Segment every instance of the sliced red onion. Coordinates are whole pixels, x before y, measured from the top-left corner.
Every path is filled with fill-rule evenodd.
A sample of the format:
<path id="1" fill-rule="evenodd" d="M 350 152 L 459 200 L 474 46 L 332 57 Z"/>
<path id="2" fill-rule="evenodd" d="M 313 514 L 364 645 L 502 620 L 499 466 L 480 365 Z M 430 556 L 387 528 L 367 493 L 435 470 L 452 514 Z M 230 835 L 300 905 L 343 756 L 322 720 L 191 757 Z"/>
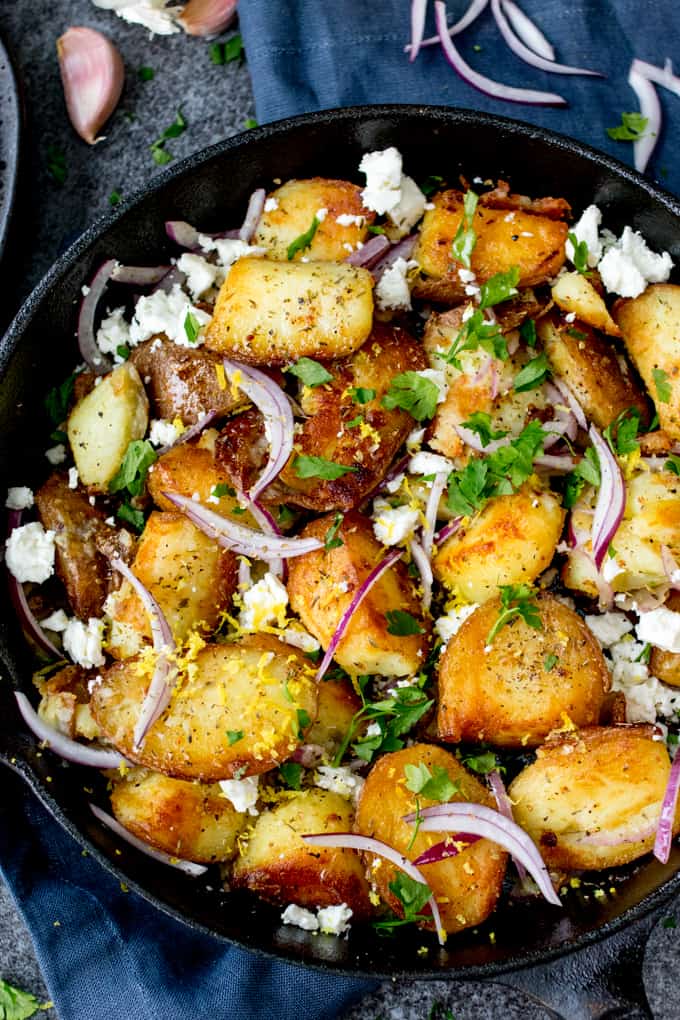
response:
<path id="1" fill-rule="evenodd" d="M 125 758 L 116 751 L 84 745 L 66 736 L 44 721 L 33 708 L 25 693 L 14 691 L 19 710 L 27 726 L 40 741 L 45 743 L 56 755 L 76 764 L 103 769 L 113 769 L 128 763 Z"/>
<path id="2" fill-rule="evenodd" d="M 426 611 L 430 609 L 432 597 L 433 574 L 429 555 L 425 551 L 421 543 L 416 539 L 412 539 L 410 543 L 410 550 L 413 560 L 417 567 L 420 574 L 423 590 L 422 602 L 423 606 Z"/>
<path id="3" fill-rule="evenodd" d="M 313 538 L 298 538 L 283 536 L 267 535 L 245 526 L 204 507 L 200 502 L 176 493 L 163 492 L 163 496 L 185 513 L 195 526 L 205 534 L 215 539 L 224 547 L 232 549 L 237 553 L 258 559 L 287 558 L 303 555 L 323 547 L 323 543 Z"/>
<path id="4" fill-rule="evenodd" d="M 446 471 L 437 472 L 431 484 L 425 511 L 425 523 L 422 531 L 421 544 L 427 558 L 431 557 L 440 501 L 448 480 L 448 474 Z"/>
<path id="5" fill-rule="evenodd" d="M 472 0 L 465 14 L 453 25 L 447 29 L 448 36 L 454 36 L 464 31 L 468 26 L 474 22 L 485 9 L 488 4 L 488 0 Z M 441 36 L 438 34 L 422 41 L 420 46 L 431 46 L 440 43 Z M 405 47 L 405 51 L 410 51 L 412 45 L 408 43 Z"/>
<path id="6" fill-rule="evenodd" d="M 543 444 L 544 450 L 548 450 L 561 440 L 566 435 L 572 442 L 576 437 L 578 426 L 575 418 L 570 411 L 558 411 L 557 417 L 550 421 L 543 423 L 545 427 L 547 434 L 544 438 Z"/>
<path id="7" fill-rule="evenodd" d="M 632 63 L 630 70 L 635 72 L 641 76 L 671 91 L 676 95 L 680 96 L 680 78 L 673 73 L 672 64 L 671 60 L 667 59 L 663 69 L 647 62 L 635 58 Z"/>
<path id="8" fill-rule="evenodd" d="M 646 589 L 636 591 L 634 596 L 631 600 L 632 606 L 638 613 L 642 614 L 653 611 L 661 607 L 665 603 L 670 589 L 668 585 L 657 586 L 652 592 Z"/>
<path id="9" fill-rule="evenodd" d="M 302 765 L 307 768 L 315 767 L 322 763 L 326 757 L 326 751 L 324 747 L 318 744 L 303 744 L 295 750 L 291 756 L 292 760 Z"/>
<path id="10" fill-rule="evenodd" d="M 300 838 L 310 845 L 335 848 L 344 848 L 372 854 L 385 858 L 415 881 L 429 888 L 429 884 L 416 866 L 403 855 L 385 843 L 374 838 L 352 833 L 321 833 L 323 834 L 304 835 Z M 445 938 L 440 915 L 434 894 L 430 890 L 431 894 L 428 900 L 440 945 L 444 945 Z"/>
<path id="11" fill-rule="evenodd" d="M 118 283 L 143 287 L 152 286 L 158 283 L 167 275 L 172 267 L 168 265 L 148 266 L 127 266 L 116 263 L 111 275 L 111 281 Z"/>
<path id="12" fill-rule="evenodd" d="M 14 608 L 25 631 L 43 651 L 57 659 L 61 658 L 62 654 L 50 640 L 45 633 L 41 625 L 30 608 L 23 585 L 8 570 L 7 573 L 10 595 Z M 13 510 L 8 513 L 8 534 L 12 533 L 22 522 L 22 511 Z"/>
<path id="13" fill-rule="evenodd" d="M 390 568 L 402 555 L 402 551 L 396 548 L 389 551 L 385 557 L 372 569 L 355 593 L 348 607 L 343 614 L 325 653 L 316 675 L 317 682 L 323 678 L 332 660 L 338 645 L 354 614 L 370 590 L 386 570 Z"/>
<path id="14" fill-rule="evenodd" d="M 374 265 L 371 271 L 376 281 L 379 281 L 383 274 L 399 259 L 409 260 L 416 243 L 417 238 L 417 234 L 411 234 L 390 247 L 389 251 Z"/>
<path id="15" fill-rule="evenodd" d="M 673 835 L 673 828 L 680 785 L 680 754 L 676 754 L 671 766 L 668 782 L 662 803 L 661 810 L 653 852 L 654 856 L 663 864 L 667 863 L 669 858 Z"/>
<path id="16" fill-rule="evenodd" d="M 501 7 L 501 0 L 491 0 L 492 12 L 497 25 L 508 47 L 522 60 L 529 65 L 548 72 L 569 75 L 579 75 L 605 77 L 601 72 L 557 63 L 552 59 L 547 59 L 531 50 L 515 34 Z"/>
<path id="17" fill-rule="evenodd" d="M 106 289 L 114 270 L 118 264 L 113 258 L 104 262 L 97 270 L 88 287 L 80 306 L 77 329 L 78 346 L 82 357 L 91 371 L 97 375 L 104 375 L 112 369 L 112 361 L 100 351 L 96 343 L 95 328 L 95 319 L 98 304 Z"/>
<path id="18" fill-rule="evenodd" d="M 411 5 L 411 38 L 410 55 L 409 59 L 411 63 L 416 59 L 422 43 L 423 38 L 428 0 L 412 0 Z"/>
<path id="19" fill-rule="evenodd" d="M 600 468 L 601 482 L 598 494 L 593 521 L 591 537 L 594 562 L 599 572 L 607 551 L 623 517 L 626 500 L 626 491 L 622 472 L 608 444 L 595 426 L 591 425 L 589 435 L 597 454 Z"/>
<path id="20" fill-rule="evenodd" d="M 558 473 L 573 471 L 577 463 L 575 458 L 568 454 L 560 455 L 551 455 L 548 454 L 539 456 L 534 459 L 534 466 Z"/>
<path id="21" fill-rule="evenodd" d="M 661 558 L 663 567 L 671 587 L 676 590 L 680 589 L 680 567 L 674 557 L 667 545 L 661 545 Z"/>
<path id="22" fill-rule="evenodd" d="M 468 847 L 483 838 L 471 833 L 457 832 L 455 841 L 449 837 L 442 841 L 435 844 L 419 856 L 413 863 L 418 866 L 436 863 L 453 856 L 456 856 Z M 468 844 L 463 846 L 460 844 Z"/>
<path id="23" fill-rule="evenodd" d="M 547 901 L 556 906 L 562 905 L 553 887 L 546 867 L 537 848 L 527 833 L 514 822 L 482 804 L 467 803 L 450 803 L 421 810 L 421 831 L 456 832 L 460 829 L 480 836 L 498 844 L 508 851 L 513 857 L 521 862 L 534 880 Z M 404 821 L 412 823 L 415 819 L 415 813 L 404 816 Z"/>
<path id="24" fill-rule="evenodd" d="M 385 235 L 375 235 L 365 242 L 361 248 L 354 251 L 346 257 L 345 262 L 357 266 L 362 266 L 369 269 L 379 261 L 383 255 L 391 246 L 390 242 Z"/>
<path id="25" fill-rule="evenodd" d="M 495 440 L 490 441 L 486 446 L 483 445 L 479 435 L 475 432 L 463 426 L 455 425 L 455 430 L 461 440 L 472 449 L 478 452 L 486 454 L 491 453 L 510 444 L 510 437 L 505 437 Z"/>
<path id="26" fill-rule="evenodd" d="M 120 558 L 111 559 L 111 566 L 120 573 L 132 586 L 142 602 L 148 614 L 152 635 L 153 645 L 157 655 L 155 671 L 141 707 L 140 714 L 134 729 L 133 740 L 133 751 L 139 751 L 149 730 L 169 704 L 176 674 L 175 670 L 170 668 L 169 655 L 176 647 L 170 627 L 157 601 L 131 570 Z"/>
<path id="27" fill-rule="evenodd" d="M 488 781 L 497 806 L 498 811 L 507 819 L 514 823 L 514 818 L 512 810 L 512 805 L 500 773 L 495 768 L 487 776 Z M 527 874 L 526 870 L 521 862 L 513 857 L 513 861 L 515 865 L 521 883 L 526 879 Z"/>
<path id="28" fill-rule="evenodd" d="M 250 198 L 245 218 L 238 235 L 240 240 L 249 243 L 255 232 L 263 212 L 266 199 L 266 191 L 263 189 L 258 189 L 253 192 Z"/>
<path id="29" fill-rule="evenodd" d="M 244 556 L 239 556 L 238 575 L 238 591 L 242 593 L 250 588 L 252 581 L 251 568 L 249 559 Z"/>
<path id="30" fill-rule="evenodd" d="M 392 481 L 405 471 L 411 456 L 407 454 L 396 461 L 378 484 L 372 488 L 363 499 L 362 503 L 367 503 L 380 493 L 387 489 L 388 483 Z"/>
<path id="31" fill-rule="evenodd" d="M 153 859 L 170 866 L 192 877 L 198 877 L 207 871 L 207 867 L 197 863 L 173 858 L 166 853 L 151 846 L 133 834 L 112 816 L 90 801 L 89 806 L 92 812 L 99 821 L 126 842 L 141 852 Z"/>
<path id="32" fill-rule="evenodd" d="M 195 438 L 202 433 L 207 426 L 214 420 L 217 414 L 216 410 L 209 410 L 200 420 L 180 434 L 173 442 L 159 448 L 156 452 L 158 457 L 163 455 L 173 448 L 189 441 Z"/>
<path id="33" fill-rule="evenodd" d="M 643 136 L 634 142 L 634 160 L 636 171 L 644 173 L 658 140 L 662 122 L 662 114 L 661 105 L 654 84 L 631 65 L 628 78 L 628 83 L 637 96 L 642 117 L 647 118 L 647 124 Z"/>
<path id="34" fill-rule="evenodd" d="M 460 516 L 450 521 L 434 535 L 434 543 L 439 546 L 450 537 L 457 532 L 460 527 L 464 517 Z"/>
<path id="35" fill-rule="evenodd" d="M 555 61 L 555 53 L 554 48 L 537 26 L 513 0 L 502 0 L 502 8 L 508 19 L 513 30 L 523 43 L 539 55 L 550 61 Z"/>
<path id="36" fill-rule="evenodd" d="M 552 384 L 560 394 L 576 419 L 578 426 L 585 431 L 589 430 L 586 416 L 579 402 L 573 393 L 563 381 L 557 378 L 553 378 Z"/>
<path id="37" fill-rule="evenodd" d="M 294 420 L 292 410 L 287 397 L 279 385 L 264 373 L 256 369 L 224 358 L 224 368 L 230 381 L 249 398 L 263 415 L 265 432 L 270 445 L 268 461 L 259 478 L 248 493 L 250 500 L 255 500 L 258 496 L 278 475 L 288 460 L 293 450 L 294 434 Z"/>
<path id="38" fill-rule="evenodd" d="M 246 506 L 249 511 L 262 530 L 264 534 L 270 535 L 278 537 L 282 537 L 282 533 L 272 514 L 257 500 L 252 500 L 244 496 Z M 268 561 L 271 572 L 276 576 L 285 579 L 286 569 L 286 565 L 284 560 L 280 558 L 273 558 Z"/>
<path id="39" fill-rule="evenodd" d="M 199 231 L 186 221 L 165 221 L 165 230 L 168 237 L 179 246 L 191 250 L 198 250 L 200 246 L 198 239 Z"/>
<path id="40" fill-rule="evenodd" d="M 490 375 L 491 379 L 490 390 L 490 396 L 492 401 L 495 401 L 499 394 L 500 384 L 500 378 L 497 364 L 495 359 L 491 358 L 490 361 Z"/>
<path id="41" fill-rule="evenodd" d="M 175 264 L 159 282 L 154 289 L 154 291 L 162 291 L 169 294 L 176 285 L 183 287 L 186 281 L 186 276 Z"/>
<path id="42" fill-rule="evenodd" d="M 441 0 L 435 0 L 435 19 L 441 39 L 441 45 L 447 60 L 456 72 L 471 86 L 492 97 L 514 102 L 540 105 L 563 106 L 568 104 L 564 98 L 556 94 L 535 90 L 517 88 L 499 83 L 476 72 L 465 62 L 453 43 L 447 31 L 446 16 L 446 4 Z"/>

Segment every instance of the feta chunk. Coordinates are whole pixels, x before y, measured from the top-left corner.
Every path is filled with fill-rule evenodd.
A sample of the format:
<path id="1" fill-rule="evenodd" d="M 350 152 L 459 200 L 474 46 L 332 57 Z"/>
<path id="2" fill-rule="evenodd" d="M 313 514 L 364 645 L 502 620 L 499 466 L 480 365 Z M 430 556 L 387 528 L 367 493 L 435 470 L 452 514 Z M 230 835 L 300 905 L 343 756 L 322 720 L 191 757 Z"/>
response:
<path id="1" fill-rule="evenodd" d="M 387 501 L 377 498 L 374 502 L 374 519 L 373 528 L 375 536 L 383 545 L 392 546 L 401 542 L 411 535 L 420 522 L 420 515 L 419 511 L 408 506 L 400 506 L 392 508 Z"/>
<path id="2" fill-rule="evenodd" d="M 218 781 L 222 793 L 232 804 L 235 810 L 240 813 L 247 813 L 252 816 L 260 814 L 255 806 L 258 798 L 259 775 L 237 780 L 233 779 Z"/>
<path id="3" fill-rule="evenodd" d="M 87 624 L 75 618 L 69 621 L 63 633 L 63 647 L 66 652 L 76 664 L 86 668 L 99 667 L 105 665 L 105 660 L 102 650 L 102 642 L 104 630 L 104 621 L 96 618 L 90 618 Z"/>
<path id="4" fill-rule="evenodd" d="M 365 217 L 358 215 L 354 215 L 345 213 L 341 213 L 336 218 L 337 224 L 341 226 L 353 226 L 362 227 L 365 221 Z"/>
<path id="5" fill-rule="evenodd" d="M 19 510 L 28 509 L 34 505 L 34 496 L 32 491 L 29 487 L 21 486 L 19 487 L 10 487 L 8 490 L 5 507 L 11 510 Z"/>
<path id="6" fill-rule="evenodd" d="M 47 617 L 40 621 L 41 627 L 52 631 L 58 633 L 65 631 L 69 623 L 69 619 L 64 611 L 60 609 L 55 611 Z"/>
<path id="7" fill-rule="evenodd" d="M 282 631 L 281 637 L 285 642 L 298 648 L 306 653 L 312 653 L 318 651 L 321 646 L 318 640 L 305 630 L 290 626 L 286 628 Z"/>
<path id="8" fill-rule="evenodd" d="M 6 566 L 19 583 L 30 582 L 40 584 L 46 581 L 54 572 L 55 546 L 55 532 L 51 530 L 46 531 L 41 523 L 33 522 L 13 529 L 5 544 L 5 552 Z"/>
<path id="9" fill-rule="evenodd" d="M 383 272 L 375 288 L 374 295 L 378 308 L 384 311 L 391 310 L 407 310 L 411 308 L 411 298 L 408 280 L 408 272 L 417 267 L 417 263 L 412 260 L 406 260 L 400 257 Z"/>
<path id="10" fill-rule="evenodd" d="M 246 256 L 263 255 L 267 252 L 265 248 L 250 245 L 246 242 L 239 239 L 223 238 L 212 238 L 206 235 L 198 234 L 198 242 L 204 252 L 216 251 L 220 266 L 227 268 L 239 259 Z"/>
<path id="11" fill-rule="evenodd" d="M 203 342 L 202 328 L 210 321 L 211 315 L 193 305 L 179 285 L 175 284 L 169 293 L 159 290 L 138 299 L 130 329 L 130 344 L 135 346 L 158 333 L 164 334 L 172 341 L 181 346 L 194 348 L 200 346 Z M 193 344 L 189 341 L 185 328 L 185 320 L 190 313 L 198 321 L 201 331 Z"/>
<path id="12" fill-rule="evenodd" d="M 318 908 L 317 912 L 318 922 L 321 933 L 335 935 L 340 935 L 349 930 L 350 926 L 349 922 L 354 912 L 344 903 L 339 905 Z"/>
<path id="13" fill-rule="evenodd" d="M 319 928 L 319 922 L 316 916 L 310 911 L 295 904 L 289 904 L 285 909 L 281 915 L 281 919 L 284 924 L 293 925 L 307 931 L 317 931 Z"/>
<path id="14" fill-rule="evenodd" d="M 336 767 L 330 766 L 319 766 L 315 776 L 315 786 L 336 793 L 343 797 L 351 799 L 356 805 L 364 785 L 364 779 L 345 766 Z"/>
<path id="15" fill-rule="evenodd" d="M 178 439 L 181 434 L 181 430 L 172 422 L 162 419 L 155 419 L 151 421 L 149 436 L 149 442 L 156 447 L 170 446 Z"/>
<path id="16" fill-rule="evenodd" d="M 66 458 L 66 448 L 64 444 L 58 444 L 50 448 L 45 453 L 45 455 L 51 465 L 57 466 L 63 463 Z"/>
<path id="17" fill-rule="evenodd" d="M 244 630 L 253 631 L 258 631 L 261 627 L 274 625 L 285 627 L 288 596 L 286 588 L 269 570 L 262 578 L 243 594 L 243 603 L 239 618 L 239 623 Z"/>
<path id="18" fill-rule="evenodd" d="M 616 244 L 609 247 L 598 264 L 598 270 L 607 291 L 628 298 L 635 298 L 644 291 L 648 283 L 667 282 L 674 264 L 668 251 L 658 255 L 650 250 L 641 234 L 626 226 L 620 238 Z"/>
<path id="19" fill-rule="evenodd" d="M 410 458 L 408 468 L 409 474 L 427 476 L 443 472 L 450 473 L 454 468 L 453 462 L 443 456 L 425 451 L 420 451 Z"/>
<path id="20" fill-rule="evenodd" d="M 323 222 L 326 218 L 328 214 L 328 209 L 324 207 L 317 210 L 315 214 L 315 218 L 319 223 Z"/>
<path id="21" fill-rule="evenodd" d="M 633 629 L 633 625 L 623 613 L 610 612 L 602 614 L 585 616 L 585 622 L 600 644 L 606 648 L 620 641 L 622 637 Z"/>
<path id="22" fill-rule="evenodd" d="M 602 244 L 598 234 L 602 219 L 602 212 L 596 205 L 592 204 L 585 209 L 577 223 L 573 226 L 570 232 L 575 236 L 578 243 L 585 242 L 588 250 L 588 266 L 592 268 L 596 266 L 602 254 Z M 572 263 L 574 259 L 574 247 L 570 239 L 567 239 L 565 246 L 566 256 Z"/>
<path id="23" fill-rule="evenodd" d="M 125 308 L 121 306 L 108 312 L 106 317 L 102 319 L 96 334 L 96 345 L 103 354 L 118 355 L 118 347 L 125 347 L 130 345 L 130 328 L 125 318 Z"/>
<path id="24" fill-rule="evenodd" d="M 264 212 L 270 212 L 274 211 L 279 208 L 279 204 L 276 198 L 271 196 L 266 199 L 264 206 Z"/>
<path id="25" fill-rule="evenodd" d="M 423 215 L 425 209 L 426 197 L 412 178 L 403 174 L 400 182 L 401 196 L 396 206 L 390 209 L 388 213 L 389 218 L 398 230 L 399 236 L 405 236 Z"/>
<path id="26" fill-rule="evenodd" d="M 478 604 L 473 603 L 452 608 L 443 616 L 438 618 L 434 623 L 435 631 L 446 645 L 457 632 L 468 617 L 478 608 Z"/>
<path id="27" fill-rule="evenodd" d="M 177 262 L 177 267 L 186 277 L 186 285 L 192 297 L 196 300 L 214 286 L 220 272 L 219 268 L 201 256 L 193 253 L 184 253 Z"/>
<path id="28" fill-rule="evenodd" d="M 401 200 L 402 160 L 400 152 L 393 146 L 384 150 L 371 152 L 364 155 L 359 166 L 359 170 L 366 175 L 366 186 L 362 192 L 362 200 L 365 207 L 382 215 L 395 208 Z"/>
<path id="29" fill-rule="evenodd" d="M 78 471 L 76 467 L 70 467 L 68 474 L 68 487 L 74 490 L 78 488 L 79 478 Z"/>
<path id="30" fill-rule="evenodd" d="M 641 614 L 636 629 L 639 641 L 650 644 L 667 652 L 680 653 L 680 613 L 672 611 L 663 605 L 651 611 Z"/>

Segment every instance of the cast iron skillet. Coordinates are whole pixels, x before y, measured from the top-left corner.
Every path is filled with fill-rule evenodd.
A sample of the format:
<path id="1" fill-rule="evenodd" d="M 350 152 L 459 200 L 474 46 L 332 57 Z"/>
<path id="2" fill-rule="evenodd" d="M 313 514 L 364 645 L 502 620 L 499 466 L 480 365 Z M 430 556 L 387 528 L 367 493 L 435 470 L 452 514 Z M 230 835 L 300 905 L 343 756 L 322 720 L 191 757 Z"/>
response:
<path id="1" fill-rule="evenodd" d="M 78 361 L 74 337 L 75 313 L 81 287 L 101 261 L 113 256 L 126 263 L 157 263 L 175 253 L 163 233 L 165 219 L 185 219 L 209 231 L 238 223 L 254 185 L 271 187 L 273 179 L 316 174 L 354 180 L 361 153 L 395 144 L 402 151 L 407 171 L 418 180 L 435 173 L 455 181 L 458 174 L 509 179 L 514 190 L 528 194 L 565 196 L 577 210 L 594 201 L 604 210 L 606 224 L 616 231 L 631 223 L 658 249 L 667 249 L 680 262 L 680 204 L 617 162 L 585 146 L 520 123 L 473 112 L 432 107 L 386 106 L 324 112 L 283 121 L 226 141 L 180 163 L 88 230 L 59 260 L 23 306 L 0 346 L 0 493 L 10 484 L 38 483 L 46 474 L 44 454 L 50 427 L 41 410 L 41 396 Z M 87 808 L 82 771 L 43 753 L 18 719 L 11 687 L 30 689 L 31 662 L 3 590 L 0 617 L 0 654 L 6 678 L 0 685 L 0 757 L 20 773 L 63 826 L 104 865 L 159 908 L 199 930 L 267 954 L 340 973 L 421 978 L 496 978 L 505 973 L 507 980 L 551 997 L 571 1020 L 583 1016 L 622 1016 L 621 994 L 644 1002 L 640 973 L 642 949 L 634 940 L 650 921 L 633 926 L 680 888 L 680 849 L 674 848 L 667 867 L 652 859 L 617 872 L 612 881 L 617 895 L 558 910 L 538 902 L 508 904 L 476 932 L 461 933 L 439 951 L 432 937 L 403 928 L 394 939 L 379 938 L 370 927 L 356 927 L 348 940 L 318 937 L 279 924 L 279 911 L 247 895 L 208 892 L 203 881 L 192 880 L 154 863 L 121 843 L 122 855 L 113 856 L 119 842 L 93 820 Z M 105 804 L 104 783 L 88 771 L 86 785 L 95 784 L 95 797 Z M 614 934 L 597 953 L 571 955 Z M 426 957 L 416 953 L 424 942 L 431 947 Z M 626 963 L 637 957 L 637 972 Z M 605 991 L 603 971 L 612 990 Z"/>

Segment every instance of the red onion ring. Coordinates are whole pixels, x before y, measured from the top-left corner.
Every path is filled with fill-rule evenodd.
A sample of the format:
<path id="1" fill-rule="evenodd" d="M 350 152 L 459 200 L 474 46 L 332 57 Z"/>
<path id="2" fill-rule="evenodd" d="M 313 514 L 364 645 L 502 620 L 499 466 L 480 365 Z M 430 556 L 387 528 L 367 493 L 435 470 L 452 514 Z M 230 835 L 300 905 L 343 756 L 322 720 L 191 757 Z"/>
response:
<path id="1" fill-rule="evenodd" d="M 480 840 L 483 837 L 469 833 L 460 832 L 456 834 L 457 839 L 453 840 L 449 837 L 442 841 L 435 844 L 427 850 L 422 853 L 413 863 L 418 866 L 436 863 L 440 861 L 459 854 L 469 846 Z M 459 849 L 457 844 L 461 843 L 468 844 Z"/>
<path id="2" fill-rule="evenodd" d="M 449 36 L 454 36 L 464 31 L 469 25 L 473 23 L 485 9 L 488 4 L 488 0 L 473 0 L 465 13 L 454 25 L 447 29 Z M 431 46 L 440 43 L 441 37 L 437 34 L 421 42 L 421 46 Z M 404 48 L 407 53 L 411 48 L 411 44 L 407 44 Z"/>
<path id="3" fill-rule="evenodd" d="M 594 563 L 599 572 L 610 543 L 616 533 L 625 511 L 626 495 L 625 484 L 621 470 L 609 446 L 595 426 L 590 425 L 589 436 L 598 456 L 601 479 L 593 521 L 591 537 Z"/>
<path id="4" fill-rule="evenodd" d="M 245 218 L 238 234 L 239 239 L 247 243 L 251 240 L 257 228 L 258 224 L 263 212 L 266 199 L 266 191 L 263 189 L 256 189 L 250 197 Z"/>
<path id="5" fill-rule="evenodd" d="M 499 813 L 513 823 L 514 819 L 511 802 L 501 776 L 495 768 L 487 776 L 490 788 L 496 802 Z M 522 862 L 513 858 L 520 882 L 524 882 L 527 876 L 527 872 Z"/>
<path id="6" fill-rule="evenodd" d="M 672 589 L 680 590 L 680 567 L 671 552 L 668 546 L 661 544 L 661 556 L 662 564 L 670 585 Z"/>
<path id="7" fill-rule="evenodd" d="M 303 744 L 296 749 L 292 754 L 291 759 L 306 768 L 316 767 L 324 761 L 326 754 L 325 748 L 318 744 Z"/>
<path id="8" fill-rule="evenodd" d="M 252 500 L 244 495 L 244 500 L 247 508 L 264 533 L 278 537 L 282 537 L 282 533 L 277 524 L 273 516 L 266 507 L 261 504 L 258 500 Z M 285 575 L 287 570 L 285 561 L 280 558 L 273 558 L 268 561 L 271 572 L 276 576 L 285 580 Z"/>
<path id="9" fill-rule="evenodd" d="M 495 440 L 490 441 L 486 446 L 483 445 L 479 436 L 471 430 L 463 426 L 455 425 L 454 428 L 459 437 L 464 443 L 477 452 L 484 453 L 491 453 L 510 444 L 510 437 L 505 437 Z"/>
<path id="10" fill-rule="evenodd" d="M 420 574 L 423 589 L 422 604 L 426 611 L 430 609 L 432 598 L 432 594 L 433 574 L 429 555 L 425 551 L 421 543 L 416 539 L 412 539 L 409 546 L 412 558 L 418 569 Z"/>
<path id="11" fill-rule="evenodd" d="M 24 693 L 15 691 L 14 695 L 23 720 L 34 735 L 58 756 L 76 764 L 103 769 L 117 768 L 121 765 L 129 764 L 124 757 L 114 750 L 108 750 L 84 745 L 68 737 L 44 721 L 33 708 Z"/>
<path id="12" fill-rule="evenodd" d="M 654 65 L 636 58 L 632 62 L 630 70 L 635 72 L 641 76 L 671 91 L 676 95 L 680 96 L 680 77 L 674 74 L 672 68 L 672 61 L 667 58 L 663 70 Z"/>
<path id="13" fill-rule="evenodd" d="M 548 72 L 569 75 L 578 75 L 606 77 L 600 72 L 558 63 L 537 54 L 526 46 L 515 34 L 502 9 L 500 0 L 491 0 L 491 7 L 494 18 L 503 38 L 508 46 L 518 57 L 529 65 Z"/>
<path id="14" fill-rule="evenodd" d="M 201 247 L 198 234 L 213 239 L 239 239 L 240 230 L 231 230 L 213 233 L 199 230 L 185 221 L 166 221 L 164 226 L 167 236 L 179 246 L 194 251 L 200 251 Z"/>
<path id="15" fill-rule="evenodd" d="M 439 546 L 459 530 L 464 517 L 460 516 L 450 521 L 434 535 L 434 543 Z"/>
<path id="16" fill-rule="evenodd" d="M 180 434 L 173 442 L 157 449 L 156 453 L 159 458 L 173 448 L 193 439 L 200 435 L 203 431 L 215 418 L 218 413 L 214 410 L 209 410 L 200 420 Z"/>
<path id="17" fill-rule="evenodd" d="M 533 463 L 537 467 L 542 468 L 559 473 L 572 471 L 576 465 L 576 459 L 570 455 L 550 455 L 546 454 L 535 458 Z"/>
<path id="18" fill-rule="evenodd" d="M 411 234 L 390 247 L 389 251 L 375 264 L 371 270 L 375 280 L 379 281 L 382 276 L 388 269 L 392 267 L 397 260 L 401 258 L 408 261 L 414 249 L 417 238 L 417 234 Z"/>
<path id="19" fill-rule="evenodd" d="M 362 852 L 375 854 L 388 860 L 415 881 L 429 888 L 429 884 L 416 866 L 403 855 L 385 843 L 374 838 L 352 833 L 322 833 L 324 834 L 304 835 L 300 838 L 310 845 L 334 848 L 352 849 Z M 427 902 L 430 906 L 440 946 L 445 944 L 445 934 L 442 927 L 441 918 L 434 895 L 430 889 L 431 895 Z"/>
<path id="20" fill-rule="evenodd" d="M 49 639 L 30 608 L 23 585 L 7 569 L 7 575 L 10 597 L 20 622 L 27 633 L 43 651 L 57 659 L 61 658 L 62 654 Z M 8 536 L 21 525 L 22 517 L 22 510 L 13 510 L 8 512 Z"/>
<path id="21" fill-rule="evenodd" d="M 175 264 L 156 286 L 153 292 L 160 291 L 169 294 L 176 285 L 183 287 L 186 281 L 186 276 Z"/>
<path id="22" fill-rule="evenodd" d="M 115 259 L 109 259 L 99 266 L 80 305 L 77 328 L 77 337 L 80 354 L 90 370 L 97 375 L 104 375 L 112 369 L 112 361 L 100 351 L 96 343 L 95 330 L 95 317 L 98 304 L 106 289 L 114 270 L 118 264 Z"/>
<path id="23" fill-rule="evenodd" d="M 379 261 L 387 249 L 391 247 L 389 240 L 385 235 L 375 235 L 363 244 L 362 248 L 356 250 L 347 256 L 344 262 L 357 266 L 362 266 L 369 269 Z"/>
<path id="24" fill-rule="evenodd" d="M 440 501 L 448 480 L 448 472 L 442 471 L 436 474 L 429 493 L 425 513 L 425 523 L 422 530 L 421 543 L 424 552 L 428 559 L 431 557 L 437 518 Z"/>
<path id="25" fill-rule="evenodd" d="M 411 63 L 416 59 L 422 43 L 423 38 L 428 0 L 412 0 L 411 5 L 411 38 L 410 55 L 409 59 Z"/>
<path id="26" fill-rule="evenodd" d="M 664 865 L 669 859 L 673 835 L 673 827 L 680 784 L 680 754 L 676 754 L 672 763 L 666 789 L 662 803 L 661 810 L 653 852 L 654 856 Z"/>
<path id="27" fill-rule="evenodd" d="M 148 266 L 129 266 L 116 263 L 111 275 L 111 281 L 122 284 L 126 284 L 143 287 L 155 285 L 165 278 L 172 267 L 168 265 Z"/>
<path id="28" fill-rule="evenodd" d="M 508 19 L 515 34 L 520 38 L 522 42 L 536 53 L 549 61 L 555 61 L 555 52 L 553 47 L 537 26 L 513 0 L 502 0 L 502 8 Z"/>
<path id="29" fill-rule="evenodd" d="M 207 871 L 207 866 L 185 860 L 173 859 L 170 855 L 151 846 L 133 834 L 112 816 L 90 801 L 89 806 L 91 811 L 100 822 L 130 845 L 151 858 L 179 870 L 192 877 L 198 877 Z"/>
<path id="30" fill-rule="evenodd" d="M 644 173 L 658 140 L 661 129 L 662 119 L 661 105 L 654 85 L 650 80 L 639 72 L 632 63 L 627 81 L 639 100 L 641 115 L 647 119 L 647 125 L 641 138 L 634 141 L 634 160 L 635 168 L 639 173 Z"/>
<path id="31" fill-rule="evenodd" d="M 242 593 L 251 587 L 252 579 L 250 563 L 247 557 L 243 556 L 239 556 L 238 575 L 238 591 Z"/>
<path id="32" fill-rule="evenodd" d="M 578 400 L 563 380 L 554 377 L 552 384 L 560 394 L 576 419 L 578 426 L 585 431 L 589 430 L 586 416 Z"/>

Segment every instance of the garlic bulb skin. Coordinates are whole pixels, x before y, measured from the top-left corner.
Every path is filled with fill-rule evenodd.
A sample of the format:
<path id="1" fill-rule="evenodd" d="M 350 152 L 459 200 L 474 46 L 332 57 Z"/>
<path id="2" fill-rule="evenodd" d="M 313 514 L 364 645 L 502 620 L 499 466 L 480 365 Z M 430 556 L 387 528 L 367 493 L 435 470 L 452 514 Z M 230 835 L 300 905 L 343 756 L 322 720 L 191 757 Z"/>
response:
<path id="1" fill-rule="evenodd" d="M 206 37 L 218 35 L 227 28 L 235 16 L 237 5 L 237 0 L 189 0 L 178 19 L 187 34 L 192 35 Z"/>
<path id="2" fill-rule="evenodd" d="M 69 28 L 57 41 L 57 51 L 67 111 L 73 127 L 83 140 L 92 145 L 101 140 L 98 131 L 115 110 L 122 92 L 124 81 L 124 65 L 119 52 L 106 36 L 91 28 L 74 26 Z"/>

